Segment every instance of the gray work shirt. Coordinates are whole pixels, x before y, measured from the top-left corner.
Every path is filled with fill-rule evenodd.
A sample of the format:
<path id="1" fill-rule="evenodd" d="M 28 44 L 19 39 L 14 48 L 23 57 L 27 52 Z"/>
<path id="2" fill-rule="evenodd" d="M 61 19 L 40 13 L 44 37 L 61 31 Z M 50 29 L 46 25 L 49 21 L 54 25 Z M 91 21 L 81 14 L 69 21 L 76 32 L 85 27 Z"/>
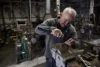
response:
<path id="1" fill-rule="evenodd" d="M 70 38 L 71 38 L 75 39 L 75 43 L 78 43 L 77 38 L 77 34 L 75 29 L 73 25 L 70 24 L 70 25 L 63 28 L 61 27 L 58 20 L 60 19 L 54 18 L 50 18 L 52 19 L 48 19 L 46 20 L 42 23 L 38 25 L 35 29 L 35 33 L 39 34 L 40 35 L 45 35 L 46 36 L 45 41 L 46 46 L 45 55 L 47 58 L 51 58 L 52 57 L 51 50 L 51 46 L 57 43 L 63 43 Z M 54 28 L 60 29 L 64 35 L 64 37 L 59 38 L 54 36 L 50 34 L 53 29 L 56 29 Z"/>

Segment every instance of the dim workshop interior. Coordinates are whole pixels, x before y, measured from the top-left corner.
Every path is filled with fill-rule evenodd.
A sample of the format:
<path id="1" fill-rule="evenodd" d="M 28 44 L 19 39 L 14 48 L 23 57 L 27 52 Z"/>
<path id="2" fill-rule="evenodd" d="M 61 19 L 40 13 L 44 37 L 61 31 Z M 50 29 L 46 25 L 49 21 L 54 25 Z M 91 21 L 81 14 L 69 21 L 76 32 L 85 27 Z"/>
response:
<path id="1" fill-rule="evenodd" d="M 100 67 L 100 12 L 99 14 L 100 8 L 100 0 L 0 0 L 0 67 Z"/>

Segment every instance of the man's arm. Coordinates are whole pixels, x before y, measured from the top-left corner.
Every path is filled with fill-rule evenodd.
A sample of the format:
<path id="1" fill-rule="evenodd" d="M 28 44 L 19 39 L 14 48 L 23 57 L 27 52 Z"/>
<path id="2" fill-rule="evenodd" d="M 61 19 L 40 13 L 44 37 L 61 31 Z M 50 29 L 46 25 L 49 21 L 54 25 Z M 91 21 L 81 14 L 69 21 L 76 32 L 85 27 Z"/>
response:
<path id="1" fill-rule="evenodd" d="M 56 28 L 57 27 L 53 26 L 54 21 L 52 20 L 54 19 L 47 19 L 47 20 L 40 24 L 35 28 L 35 32 L 40 35 L 46 35 L 50 34 L 52 30 Z"/>
<path id="2" fill-rule="evenodd" d="M 71 37 L 66 41 L 64 42 L 67 46 L 71 46 L 73 48 L 80 48 L 80 45 L 78 40 L 78 36 L 75 28 L 73 28 L 75 27 L 71 25 L 70 30 Z"/>
<path id="3" fill-rule="evenodd" d="M 73 48 L 80 48 L 80 46 L 77 33 L 75 28 L 73 28 L 72 38 L 74 41 L 74 43 L 72 45 Z"/>

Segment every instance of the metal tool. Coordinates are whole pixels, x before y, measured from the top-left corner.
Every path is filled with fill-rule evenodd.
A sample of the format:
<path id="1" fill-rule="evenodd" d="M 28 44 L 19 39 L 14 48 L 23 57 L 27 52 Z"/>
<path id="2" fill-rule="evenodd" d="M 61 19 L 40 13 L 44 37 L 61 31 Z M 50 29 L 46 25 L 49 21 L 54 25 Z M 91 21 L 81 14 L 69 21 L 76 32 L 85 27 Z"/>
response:
<path id="1" fill-rule="evenodd" d="M 79 58 L 86 67 L 92 67 L 90 63 L 90 62 L 87 61 L 82 58 L 81 55 L 78 55 Z"/>

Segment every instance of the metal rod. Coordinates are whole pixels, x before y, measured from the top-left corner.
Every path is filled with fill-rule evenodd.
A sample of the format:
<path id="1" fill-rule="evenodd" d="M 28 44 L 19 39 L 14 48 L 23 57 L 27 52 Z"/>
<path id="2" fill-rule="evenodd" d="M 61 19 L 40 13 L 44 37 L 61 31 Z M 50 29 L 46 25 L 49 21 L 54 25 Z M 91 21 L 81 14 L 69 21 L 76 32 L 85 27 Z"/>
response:
<path id="1" fill-rule="evenodd" d="M 31 0 L 29 0 L 29 21 L 31 24 Z"/>
<path id="2" fill-rule="evenodd" d="M 29 0 L 29 21 L 30 29 L 32 29 L 31 17 L 31 0 Z M 31 46 L 31 45 L 30 43 L 29 52 L 29 58 L 31 61 L 32 57 Z M 29 31 L 32 32 L 32 30 Z"/>

